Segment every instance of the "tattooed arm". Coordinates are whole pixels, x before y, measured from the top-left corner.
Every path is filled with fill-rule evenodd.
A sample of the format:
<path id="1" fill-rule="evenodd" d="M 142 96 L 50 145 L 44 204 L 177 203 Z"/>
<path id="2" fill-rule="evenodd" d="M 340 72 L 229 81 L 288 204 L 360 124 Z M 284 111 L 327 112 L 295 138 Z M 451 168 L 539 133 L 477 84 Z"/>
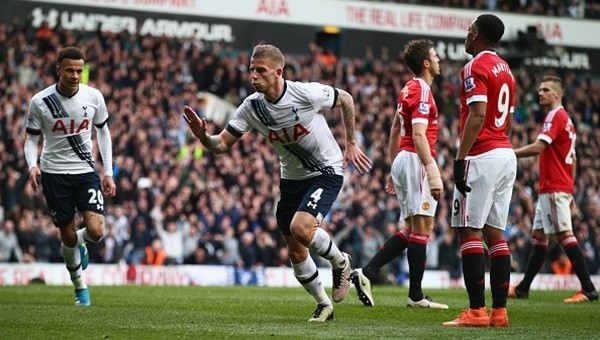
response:
<path id="1" fill-rule="evenodd" d="M 354 101 L 352 97 L 349 93 L 343 90 L 338 89 L 338 97 L 334 107 L 339 107 L 342 113 L 346 136 L 346 142 L 356 144 L 355 133 L 355 114 Z"/>
<path id="2" fill-rule="evenodd" d="M 204 147 L 215 154 L 219 154 L 227 152 L 229 149 L 238 139 L 227 130 L 223 130 L 219 135 L 211 135 L 207 134 L 206 127 L 207 124 L 205 118 L 199 118 L 190 106 L 184 106 L 184 117 L 192 132 L 200 141 Z"/>
<path id="3" fill-rule="evenodd" d="M 357 145 L 355 133 L 355 114 L 354 101 L 351 95 L 347 92 L 338 88 L 338 97 L 334 106 L 340 108 L 342 114 L 346 137 L 346 148 L 344 154 L 344 168 L 349 163 L 353 163 L 359 173 L 367 173 L 371 168 L 371 161 Z"/>

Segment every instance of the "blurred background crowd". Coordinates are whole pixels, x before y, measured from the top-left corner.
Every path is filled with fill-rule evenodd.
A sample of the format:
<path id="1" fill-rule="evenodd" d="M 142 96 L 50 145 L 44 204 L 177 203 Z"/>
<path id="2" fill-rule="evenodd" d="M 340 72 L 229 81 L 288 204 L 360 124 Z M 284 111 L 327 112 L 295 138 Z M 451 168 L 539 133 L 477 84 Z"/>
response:
<path id="1" fill-rule="evenodd" d="M 279 161 L 268 142 L 255 133 L 248 133 L 227 154 L 216 156 L 206 151 L 189 133 L 181 115 L 183 105 L 189 105 L 212 119 L 213 134 L 222 130 L 228 116 L 209 112 L 209 102 L 219 99 L 233 109 L 252 91 L 247 72 L 250 51 L 227 44 L 111 33 L 92 33 L 33 27 L 16 19 L 11 25 L 0 26 L 0 262 L 61 262 L 60 242 L 41 192 L 34 193 L 28 183 L 28 171 L 23 153 L 24 129 L 30 96 L 56 81 L 55 66 L 58 49 L 76 44 L 86 51 L 89 69 L 85 79 L 104 94 L 110 116 L 117 197 L 106 202 L 106 235 L 99 245 L 89 245 L 92 262 L 161 265 L 196 264 L 218 264 L 245 267 L 291 265 L 273 214 L 278 191 Z M 340 196 L 322 224 L 342 250 L 352 254 L 356 266 L 364 265 L 388 237 L 400 229 L 398 201 L 382 189 L 390 168 L 386 150 L 398 92 L 412 76 L 400 57 L 372 50 L 359 59 L 327 55 L 318 45 L 309 45 L 304 53 L 286 56 L 285 79 L 303 81 L 317 81 L 347 90 L 355 98 L 358 140 L 375 164 L 370 174 L 360 176 L 349 167 Z M 537 103 L 537 88 L 543 75 L 551 71 L 564 78 L 566 89 L 563 105 L 572 116 L 578 132 L 574 228 L 592 274 L 600 274 L 600 144 L 600 83 L 596 75 L 581 72 L 520 67 L 512 70 L 517 80 L 515 118 L 511 138 L 515 148 L 536 140 L 544 113 Z M 427 267 L 461 275 L 457 238 L 449 226 L 453 188 L 451 163 L 458 144 L 458 95 L 462 62 L 441 61 L 441 75 L 434 80 L 433 90 L 440 113 L 437 160 L 445 183 L 445 196 L 438 206 L 435 228 L 428 247 Z M 529 236 L 537 193 L 537 158 L 520 160 L 506 234 L 511 249 L 513 271 L 523 271 L 531 247 Z M 405 262 L 402 257 L 384 268 L 379 282 L 402 283 L 407 273 Z M 324 112 L 343 149 L 344 139 L 340 112 Z M 568 265 L 555 246 L 543 271 L 559 273 L 558 265 Z M 541 3 L 536 1 L 497 1 L 497 7 Z M 556 1 L 567 11 L 570 1 Z M 465 1 L 443 1 L 451 5 L 462 5 Z M 482 6 L 490 2 L 466 1 Z"/>

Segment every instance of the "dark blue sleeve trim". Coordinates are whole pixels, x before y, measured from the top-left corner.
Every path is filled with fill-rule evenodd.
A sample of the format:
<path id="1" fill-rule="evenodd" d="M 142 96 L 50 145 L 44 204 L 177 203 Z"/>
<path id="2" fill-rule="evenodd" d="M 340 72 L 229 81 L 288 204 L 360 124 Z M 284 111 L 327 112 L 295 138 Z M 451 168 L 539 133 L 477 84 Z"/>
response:
<path id="1" fill-rule="evenodd" d="M 26 133 L 30 134 L 31 135 L 39 135 L 41 134 L 41 130 L 34 129 L 28 128 L 26 128 Z"/>
<path id="2" fill-rule="evenodd" d="M 242 133 L 238 131 L 230 125 L 228 124 L 225 129 L 238 139 L 242 137 L 243 135 Z"/>
<path id="3" fill-rule="evenodd" d="M 95 124 L 93 125 L 99 129 L 103 128 L 107 123 L 109 119 L 108 117 L 105 121 L 99 124 Z"/>
<path id="4" fill-rule="evenodd" d="M 334 97 L 333 104 L 331 108 L 334 108 L 336 105 L 339 94 L 338 89 L 334 87 L 333 89 L 334 91 Z"/>

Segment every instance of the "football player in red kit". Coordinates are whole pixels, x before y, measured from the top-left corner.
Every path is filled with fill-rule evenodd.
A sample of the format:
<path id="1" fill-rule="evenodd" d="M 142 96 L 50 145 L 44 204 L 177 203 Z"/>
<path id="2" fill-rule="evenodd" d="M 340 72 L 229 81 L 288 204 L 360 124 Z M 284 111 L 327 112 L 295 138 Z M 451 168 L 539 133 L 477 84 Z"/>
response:
<path id="1" fill-rule="evenodd" d="M 495 49 L 504 32 L 504 24 L 496 15 L 482 13 L 469 27 L 465 45 L 466 52 L 474 57 L 461 71 L 462 85 L 460 93 L 460 144 L 454 163 L 454 181 L 455 185 L 452 218 L 452 227 L 456 228 L 459 236 L 464 280 L 470 303 L 469 308 L 453 321 L 445 322 L 443 326 L 496 327 L 508 327 L 506 304 L 510 279 L 510 253 L 504 235 L 516 172 L 516 158 L 507 134 L 513 120 L 515 81 L 508 64 L 496 54 Z M 489 316 L 486 309 L 485 296 L 485 253 L 482 236 L 488 246 L 490 268 L 489 273 L 493 304 Z"/>
<path id="2" fill-rule="evenodd" d="M 553 234 L 573 265 L 573 269 L 581 284 L 582 290 L 563 301 L 567 303 L 574 303 L 598 300 L 598 294 L 593 284 L 581 249 L 577 240 L 572 231 L 571 208 L 573 201 L 575 165 L 575 149 L 576 133 L 575 128 L 568 114 L 561 104 L 564 91 L 564 86 L 562 80 L 555 76 L 544 76 L 538 91 L 540 104 L 547 111 L 542 129 L 534 143 L 522 147 L 515 150 L 515 154 L 519 158 L 539 155 L 539 193 L 532 230 L 532 237 L 533 249 L 527 264 L 524 277 L 518 286 L 509 288 L 509 298 L 528 298 L 529 288 L 534 278 L 539 271 L 544 262 L 549 243 L 548 236 Z"/>

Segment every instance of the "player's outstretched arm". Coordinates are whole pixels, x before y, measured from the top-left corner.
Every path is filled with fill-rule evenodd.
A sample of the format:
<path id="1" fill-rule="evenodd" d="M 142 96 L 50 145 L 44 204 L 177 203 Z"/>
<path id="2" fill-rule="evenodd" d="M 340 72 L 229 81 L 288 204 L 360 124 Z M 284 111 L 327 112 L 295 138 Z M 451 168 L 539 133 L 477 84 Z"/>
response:
<path id="1" fill-rule="evenodd" d="M 545 142 L 539 139 L 538 138 L 535 142 L 517 149 L 515 150 L 515 154 L 517 158 L 529 157 L 538 155 L 545 150 L 548 144 Z"/>
<path id="2" fill-rule="evenodd" d="M 191 131 L 200 141 L 204 147 L 214 153 L 219 154 L 227 152 L 232 145 L 237 141 L 237 138 L 226 130 L 224 130 L 218 135 L 211 135 L 207 134 L 207 123 L 205 118 L 200 118 L 192 108 L 186 105 L 184 108 L 183 116 Z"/>

